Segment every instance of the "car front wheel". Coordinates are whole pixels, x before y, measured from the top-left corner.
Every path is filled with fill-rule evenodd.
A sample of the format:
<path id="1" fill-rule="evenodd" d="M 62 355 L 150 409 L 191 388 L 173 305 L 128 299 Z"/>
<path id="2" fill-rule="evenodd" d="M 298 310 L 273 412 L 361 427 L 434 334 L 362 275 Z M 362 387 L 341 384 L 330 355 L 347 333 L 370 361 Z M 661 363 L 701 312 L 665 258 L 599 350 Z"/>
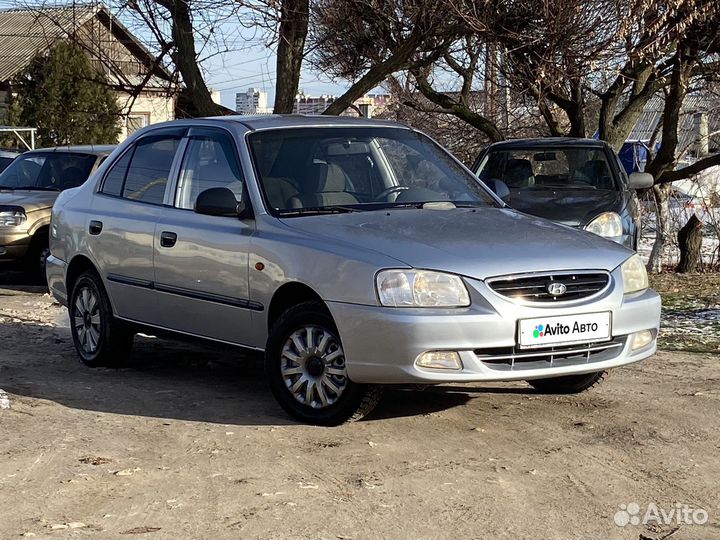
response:
<path id="1" fill-rule="evenodd" d="M 358 384 L 351 381 L 347 375 L 344 351 L 334 322 L 322 303 L 313 301 L 300 304 L 287 310 L 272 327 L 266 349 L 265 369 L 268 383 L 276 399 L 289 415 L 303 422 L 319 425 L 333 426 L 348 421 L 360 420 L 377 405 L 382 391 L 379 386 Z"/>
<path id="2" fill-rule="evenodd" d="M 607 371 L 600 371 L 587 374 L 565 376 L 561 377 L 550 378 L 530 380 L 526 381 L 539 392 L 550 394 L 575 394 L 583 392 L 599 385 L 607 377 Z"/>
<path id="3" fill-rule="evenodd" d="M 83 363 L 90 367 L 108 366 L 117 367 L 123 364 L 131 354 L 133 334 L 123 323 L 114 318 L 109 298 L 99 277 L 95 272 L 88 271 L 81 274 L 73 286 L 69 306 L 70 324 L 74 345 Z"/>

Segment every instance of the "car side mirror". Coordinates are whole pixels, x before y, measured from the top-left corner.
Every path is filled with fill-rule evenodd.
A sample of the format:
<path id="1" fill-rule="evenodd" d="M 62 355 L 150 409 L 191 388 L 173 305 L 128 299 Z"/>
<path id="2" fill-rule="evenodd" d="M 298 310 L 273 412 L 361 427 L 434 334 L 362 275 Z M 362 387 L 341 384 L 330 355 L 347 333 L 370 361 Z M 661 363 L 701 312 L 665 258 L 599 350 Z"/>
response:
<path id="1" fill-rule="evenodd" d="M 223 187 L 217 187 L 208 189 L 200 193 L 195 203 L 194 211 L 199 214 L 218 216 L 243 218 L 247 216 L 246 205 L 242 202 L 238 202 L 234 194 L 230 189 Z"/>
<path id="2" fill-rule="evenodd" d="M 629 184 L 631 188 L 636 189 L 644 189 L 652 187 L 654 183 L 654 179 L 652 175 L 648 173 L 642 172 L 634 172 L 629 175 Z"/>
<path id="3" fill-rule="evenodd" d="M 496 179 L 485 180 L 485 184 L 501 199 L 503 199 L 510 195 L 510 191 L 507 185 L 503 180 Z"/>

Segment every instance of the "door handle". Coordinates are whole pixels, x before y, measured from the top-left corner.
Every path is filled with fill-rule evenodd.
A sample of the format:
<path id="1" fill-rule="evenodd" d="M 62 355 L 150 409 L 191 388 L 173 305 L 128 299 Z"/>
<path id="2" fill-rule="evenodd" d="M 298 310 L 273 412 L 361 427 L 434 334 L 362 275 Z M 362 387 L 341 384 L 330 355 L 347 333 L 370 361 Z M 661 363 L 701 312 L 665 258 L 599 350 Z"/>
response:
<path id="1" fill-rule="evenodd" d="M 163 231 L 160 236 L 160 241 L 161 247 L 165 247 L 169 248 L 175 246 L 177 239 L 177 234 L 173 232 Z"/>
<path id="2" fill-rule="evenodd" d="M 91 220 L 89 223 L 89 234 L 94 235 L 99 235 L 101 232 L 103 227 L 103 223 L 100 221 L 95 220 Z"/>

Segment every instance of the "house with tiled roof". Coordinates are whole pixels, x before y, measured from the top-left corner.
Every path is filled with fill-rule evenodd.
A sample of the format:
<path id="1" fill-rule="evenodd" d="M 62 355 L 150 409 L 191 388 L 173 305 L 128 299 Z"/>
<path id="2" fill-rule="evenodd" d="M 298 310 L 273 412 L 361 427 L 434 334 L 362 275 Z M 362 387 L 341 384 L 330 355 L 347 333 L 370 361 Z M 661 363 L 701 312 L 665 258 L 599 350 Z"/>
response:
<path id="1" fill-rule="evenodd" d="M 179 89 L 176 80 L 164 66 L 157 63 L 154 55 L 102 4 L 75 5 L 64 7 L 0 10 L 0 120 L 2 125 L 6 113 L 8 93 L 12 91 L 12 79 L 28 65 L 35 56 L 49 49 L 61 40 L 71 40 L 81 46 L 94 66 L 105 74 L 116 93 L 123 112 L 121 123 L 121 140 L 139 128 L 149 124 L 174 119 L 176 97 Z"/>

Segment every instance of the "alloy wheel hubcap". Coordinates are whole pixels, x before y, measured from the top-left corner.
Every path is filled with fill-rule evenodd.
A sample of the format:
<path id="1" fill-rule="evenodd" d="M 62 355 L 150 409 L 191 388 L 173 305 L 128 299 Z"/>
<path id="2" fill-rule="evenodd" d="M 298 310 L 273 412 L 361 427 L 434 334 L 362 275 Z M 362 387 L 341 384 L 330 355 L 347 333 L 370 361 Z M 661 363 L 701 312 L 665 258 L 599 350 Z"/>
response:
<path id="1" fill-rule="evenodd" d="M 74 305 L 73 322 L 79 344 L 85 352 L 93 354 L 97 349 L 101 333 L 101 319 L 99 311 L 100 308 L 98 300 L 93 290 L 88 287 L 83 287 L 78 294 Z"/>
<path id="2" fill-rule="evenodd" d="M 344 353 L 338 339 L 332 332 L 317 326 L 304 326 L 291 334 L 284 344 L 281 355 L 281 372 L 285 385 L 293 396 L 299 403 L 318 409 L 333 405 L 345 390 L 348 384 Z"/>

